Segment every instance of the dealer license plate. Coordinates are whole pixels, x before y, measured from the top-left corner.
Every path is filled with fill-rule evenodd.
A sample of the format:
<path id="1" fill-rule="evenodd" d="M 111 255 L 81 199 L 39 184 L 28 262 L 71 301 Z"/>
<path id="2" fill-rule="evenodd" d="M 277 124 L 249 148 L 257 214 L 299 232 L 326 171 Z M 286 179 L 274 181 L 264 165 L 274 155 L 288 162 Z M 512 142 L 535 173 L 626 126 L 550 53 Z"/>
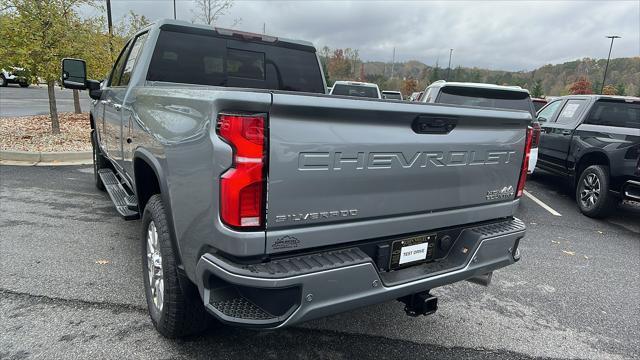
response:
<path id="1" fill-rule="evenodd" d="M 397 240 L 392 243 L 391 252 L 390 269 L 394 269 L 426 261 L 432 259 L 435 244 L 436 236 L 434 233 L 429 235 L 421 235 Z"/>

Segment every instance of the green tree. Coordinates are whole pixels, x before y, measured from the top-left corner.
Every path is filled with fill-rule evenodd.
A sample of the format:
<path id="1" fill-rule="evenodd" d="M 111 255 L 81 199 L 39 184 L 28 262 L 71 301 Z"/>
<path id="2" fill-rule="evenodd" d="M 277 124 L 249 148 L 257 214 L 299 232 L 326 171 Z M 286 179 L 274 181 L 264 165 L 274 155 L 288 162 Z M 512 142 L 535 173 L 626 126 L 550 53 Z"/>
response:
<path id="1" fill-rule="evenodd" d="M 77 8 L 82 5 L 92 4 L 93 0 L 0 0 L 0 8 L 5 10 L 13 19 L 11 28 L 0 53 L 0 57 L 6 56 L 17 64 L 28 69 L 32 74 L 45 80 L 47 84 L 52 130 L 53 134 L 58 134 L 60 130 L 55 97 L 55 83 L 60 75 L 60 62 L 62 58 L 70 55 L 75 33 L 67 27 L 69 23 L 78 19 Z M 7 56 L 7 52 L 15 52 Z"/>
<path id="2" fill-rule="evenodd" d="M 533 88 L 531 92 L 531 96 L 534 97 L 539 98 L 543 96 L 543 89 L 540 80 L 536 80 Z"/>
<path id="3" fill-rule="evenodd" d="M 131 37 L 140 30 L 147 26 L 151 23 L 150 19 L 149 19 L 143 15 L 140 15 L 131 10 L 118 22 L 113 31 L 119 36 L 125 39 L 125 40 Z"/>
<path id="4" fill-rule="evenodd" d="M 625 83 L 619 83 L 616 87 L 616 95 L 624 96 L 626 92 L 626 88 L 624 84 Z"/>

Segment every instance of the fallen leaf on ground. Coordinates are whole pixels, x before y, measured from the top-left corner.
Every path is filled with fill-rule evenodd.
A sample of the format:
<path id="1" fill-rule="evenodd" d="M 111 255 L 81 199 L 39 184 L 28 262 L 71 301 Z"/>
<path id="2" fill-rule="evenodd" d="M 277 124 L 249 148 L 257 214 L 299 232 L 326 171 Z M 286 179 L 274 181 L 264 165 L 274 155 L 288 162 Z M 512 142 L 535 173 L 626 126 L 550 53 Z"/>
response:
<path id="1" fill-rule="evenodd" d="M 599 234 L 603 234 L 603 232 L 598 230 L 597 231 Z"/>
<path id="2" fill-rule="evenodd" d="M 64 152 L 91 151 L 89 113 L 78 114 L 67 112 L 59 112 L 60 134 L 54 135 L 51 131 L 51 121 L 49 115 L 41 115 L 17 117 L 3 117 L 0 122 L 0 150 L 21 151 Z"/>
<path id="3" fill-rule="evenodd" d="M 102 265 L 105 265 L 110 263 L 110 261 L 108 260 L 100 259 L 102 260 L 98 260 L 97 259 L 96 264 Z"/>
<path id="4" fill-rule="evenodd" d="M 585 255 L 582 256 L 586 259 L 589 259 L 589 257 Z"/>
<path id="5" fill-rule="evenodd" d="M 552 243 L 556 244 L 560 244 L 560 241 L 551 240 Z"/>
<path id="6" fill-rule="evenodd" d="M 575 255 L 575 252 L 571 251 L 568 251 L 562 250 L 562 252 L 568 255 L 573 256 Z"/>

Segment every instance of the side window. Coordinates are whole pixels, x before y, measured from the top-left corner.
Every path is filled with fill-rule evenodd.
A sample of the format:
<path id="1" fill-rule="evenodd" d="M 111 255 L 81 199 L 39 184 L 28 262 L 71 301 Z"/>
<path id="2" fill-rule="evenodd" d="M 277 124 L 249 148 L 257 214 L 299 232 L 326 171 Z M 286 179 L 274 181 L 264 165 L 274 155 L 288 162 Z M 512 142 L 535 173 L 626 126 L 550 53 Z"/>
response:
<path id="1" fill-rule="evenodd" d="M 426 91 L 426 93 L 424 95 L 424 102 L 428 102 L 426 103 L 432 102 L 432 88 L 428 88 Z"/>
<path id="2" fill-rule="evenodd" d="M 132 73 L 134 67 L 136 63 L 138 57 L 142 49 L 147 37 L 147 33 L 145 33 L 140 35 L 135 39 L 130 51 L 127 59 L 124 66 L 124 69 L 120 78 L 119 86 L 125 86 L 129 83 Z"/>
<path id="3" fill-rule="evenodd" d="M 131 43 L 129 41 L 125 46 L 121 52 L 111 72 L 110 77 L 108 84 L 111 87 L 115 86 L 119 86 L 123 69 L 125 64 L 126 56 L 130 47 Z"/>
<path id="4" fill-rule="evenodd" d="M 626 102 L 622 100 L 604 99 L 596 102 L 592 108 L 588 118 L 585 122 L 585 124 L 601 125 L 618 127 L 622 127 L 640 129 L 640 102 Z"/>
<path id="5" fill-rule="evenodd" d="M 586 101 L 581 99 L 573 99 L 567 101 L 562 110 L 558 116 L 556 123 L 563 124 L 573 123 L 577 121 L 578 117 L 581 113 L 585 105 Z"/>
<path id="6" fill-rule="evenodd" d="M 562 102 L 561 100 L 557 100 L 555 101 L 550 103 L 543 109 L 537 114 L 537 117 L 540 122 L 550 122 L 557 111 Z"/>

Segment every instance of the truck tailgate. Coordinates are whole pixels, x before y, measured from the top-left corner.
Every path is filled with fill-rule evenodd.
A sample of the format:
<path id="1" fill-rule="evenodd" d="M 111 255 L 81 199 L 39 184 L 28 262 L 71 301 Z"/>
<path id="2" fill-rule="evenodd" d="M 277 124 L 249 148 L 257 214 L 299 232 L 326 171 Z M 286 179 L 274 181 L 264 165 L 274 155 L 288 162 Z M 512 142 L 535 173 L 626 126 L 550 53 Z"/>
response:
<path id="1" fill-rule="evenodd" d="M 383 102 L 325 96 L 306 96 L 275 93 L 269 115 L 269 169 L 268 176 L 266 253 L 273 253 L 354 241 L 376 237 L 409 233 L 507 216 L 511 213 L 522 162 L 527 126 L 531 118 L 527 112 L 454 107 L 442 105 Z"/>

